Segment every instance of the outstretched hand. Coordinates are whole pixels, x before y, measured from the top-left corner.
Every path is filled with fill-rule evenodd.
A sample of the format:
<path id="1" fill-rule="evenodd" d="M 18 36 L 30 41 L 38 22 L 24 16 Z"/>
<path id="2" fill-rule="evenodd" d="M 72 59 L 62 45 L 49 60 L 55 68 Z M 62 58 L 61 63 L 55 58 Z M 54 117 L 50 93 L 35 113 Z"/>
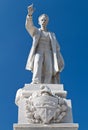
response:
<path id="1" fill-rule="evenodd" d="M 28 15 L 32 15 L 34 12 L 34 8 L 32 3 L 29 7 L 28 5 Z"/>

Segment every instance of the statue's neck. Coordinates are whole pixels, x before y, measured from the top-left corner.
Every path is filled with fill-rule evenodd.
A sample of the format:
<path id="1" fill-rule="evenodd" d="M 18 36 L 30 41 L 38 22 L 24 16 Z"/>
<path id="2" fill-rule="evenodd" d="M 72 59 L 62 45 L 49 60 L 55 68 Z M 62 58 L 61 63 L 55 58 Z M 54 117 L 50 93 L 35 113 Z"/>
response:
<path id="1" fill-rule="evenodd" d="M 43 26 L 41 28 L 42 31 L 47 31 L 47 28 Z"/>

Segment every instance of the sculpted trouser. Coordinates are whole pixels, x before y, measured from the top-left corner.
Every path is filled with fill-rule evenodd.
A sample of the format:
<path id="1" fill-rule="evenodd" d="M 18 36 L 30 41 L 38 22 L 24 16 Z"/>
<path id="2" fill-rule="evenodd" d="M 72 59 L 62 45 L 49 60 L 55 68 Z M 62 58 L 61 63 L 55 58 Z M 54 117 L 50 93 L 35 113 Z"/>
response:
<path id="1" fill-rule="evenodd" d="M 39 52 L 38 50 L 35 56 L 34 64 L 33 77 L 32 82 L 35 83 L 51 83 L 52 77 L 52 54 L 50 50 L 44 51 L 40 50 Z"/>

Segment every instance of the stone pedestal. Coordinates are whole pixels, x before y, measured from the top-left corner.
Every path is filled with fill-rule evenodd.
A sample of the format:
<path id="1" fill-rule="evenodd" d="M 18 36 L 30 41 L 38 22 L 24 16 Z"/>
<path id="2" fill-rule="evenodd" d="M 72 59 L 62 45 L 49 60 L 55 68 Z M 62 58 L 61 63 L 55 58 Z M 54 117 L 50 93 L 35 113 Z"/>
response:
<path id="1" fill-rule="evenodd" d="M 39 91 L 41 84 L 25 84 L 25 86 L 17 91 L 15 102 L 18 107 L 18 123 L 13 125 L 14 129 L 15 130 L 50 130 L 48 129 L 53 130 L 53 129 L 56 130 L 78 130 L 78 124 L 73 123 L 72 110 L 71 100 L 67 99 L 66 98 L 67 93 L 68 92 L 64 91 L 64 88 L 62 84 L 44 84 L 46 85 L 50 88 L 53 93 L 54 94 L 60 97 L 65 98 L 67 103 L 68 109 L 66 116 L 64 117 L 60 123 L 55 123 L 45 124 L 29 123 L 28 119 L 26 115 L 26 100 L 31 96 L 34 91 L 37 91 L 35 92 Z"/>
<path id="2" fill-rule="evenodd" d="M 58 124 L 52 124 L 46 125 L 42 125 L 36 124 L 38 125 L 34 124 L 35 125 L 31 124 L 14 124 L 14 130 L 78 130 L 78 124 L 68 123 L 62 123 Z"/>

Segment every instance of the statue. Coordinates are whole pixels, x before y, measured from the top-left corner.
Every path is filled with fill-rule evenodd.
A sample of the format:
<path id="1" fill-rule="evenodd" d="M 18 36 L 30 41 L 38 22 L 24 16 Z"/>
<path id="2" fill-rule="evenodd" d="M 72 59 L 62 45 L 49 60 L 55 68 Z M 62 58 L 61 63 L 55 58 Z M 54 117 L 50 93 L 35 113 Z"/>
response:
<path id="1" fill-rule="evenodd" d="M 26 28 L 29 33 L 33 39 L 33 42 L 31 50 L 28 59 L 26 67 L 26 69 L 31 70 L 33 73 L 32 83 L 28 84 L 25 84 L 23 88 L 18 89 L 17 93 L 16 94 L 15 102 L 18 107 L 18 124 L 14 124 L 14 130 L 37 130 L 35 129 L 44 130 L 49 130 L 47 129 L 54 130 L 78 130 L 78 124 L 74 124 L 73 122 L 72 111 L 71 100 L 67 99 L 66 100 L 67 92 L 68 91 L 64 91 L 64 89 L 63 84 L 60 84 L 60 72 L 63 70 L 64 66 L 64 61 L 62 56 L 60 52 L 60 47 L 56 39 L 56 38 L 55 34 L 49 31 L 48 32 L 47 26 L 49 19 L 49 18 L 46 14 L 42 14 L 39 18 L 38 20 L 40 25 L 40 28 L 35 27 L 32 20 L 32 15 L 34 12 L 34 8 L 31 4 L 28 8 L 28 12 L 26 20 Z"/>
<path id="2" fill-rule="evenodd" d="M 28 14 L 26 18 L 26 28 L 28 32 L 31 36 L 33 38 L 33 42 L 32 47 L 30 53 L 28 57 L 28 59 L 26 67 L 27 70 L 31 70 L 33 73 L 32 84 L 37 84 L 46 83 L 48 84 L 55 83 L 53 84 L 60 83 L 60 80 L 59 73 L 63 70 L 64 66 L 64 61 L 62 56 L 60 52 L 60 47 L 57 41 L 54 33 L 48 31 L 47 26 L 47 25 L 49 21 L 49 17 L 45 14 L 40 15 L 38 19 L 40 27 L 38 30 L 38 28 L 34 26 L 32 18 L 33 12 L 34 14 L 34 9 L 33 4 L 28 7 Z"/>

